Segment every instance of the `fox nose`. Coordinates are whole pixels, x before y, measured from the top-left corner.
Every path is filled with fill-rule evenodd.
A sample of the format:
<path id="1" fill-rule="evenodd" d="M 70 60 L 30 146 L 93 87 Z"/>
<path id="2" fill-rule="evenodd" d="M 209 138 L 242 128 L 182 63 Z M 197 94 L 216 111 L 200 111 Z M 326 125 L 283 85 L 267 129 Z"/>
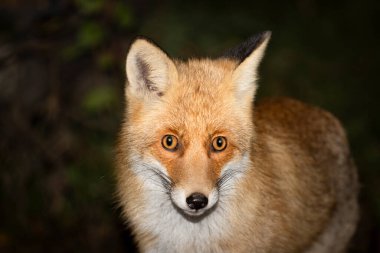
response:
<path id="1" fill-rule="evenodd" d="M 194 193 L 185 199 L 187 203 L 189 208 L 195 210 L 193 209 L 198 210 L 203 208 L 208 204 L 208 200 L 206 196 L 200 193 Z"/>

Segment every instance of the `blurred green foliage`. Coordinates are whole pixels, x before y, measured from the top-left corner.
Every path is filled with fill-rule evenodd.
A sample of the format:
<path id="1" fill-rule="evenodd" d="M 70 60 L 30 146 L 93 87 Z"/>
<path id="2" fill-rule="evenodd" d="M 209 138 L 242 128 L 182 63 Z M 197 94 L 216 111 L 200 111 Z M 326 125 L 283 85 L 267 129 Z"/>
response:
<path id="1" fill-rule="evenodd" d="M 105 0 L 90 0 L 92 1 L 86 0 L 75 0 L 75 2 L 78 8 L 78 11 L 82 12 L 86 14 L 91 14 L 102 11 L 102 6 L 103 8 Z"/>
<path id="2" fill-rule="evenodd" d="M 78 33 L 78 42 L 79 46 L 87 49 L 88 48 L 92 48 L 100 45 L 102 41 L 105 37 L 104 29 L 101 25 L 96 22 L 89 22 L 82 24 Z"/>
<path id="3" fill-rule="evenodd" d="M 122 224 L 114 197 L 113 166 L 113 148 L 122 119 L 124 102 L 125 58 L 129 44 L 138 33 L 150 37 L 171 55 L 180 58 L 206 56 L 216 57 L 258 31 L 273 30 L 273 35 L 261 68 L 261 78 L 259 82 L 258 99 L 265 96 L 291 96 L 327 109 L 339 117 L 347 130 L 355 160 L 358 166 L 362 185 L 362 219 L 350 253 L 380 252 L 380 197 L 380 135 L 379 98 L 380 90 L 377 79 L 379 34 L 378 17 L 380 2 L 371 0 L 323 1 L 307 0 L 285 1 L 185 1 L 59 0 L 19 1 L 5 0 L 0 3 L 0 133 L 0 246 L 0 252 L 133 252 L 133 245 Z"/>
<path id="4" fill-rule="evenodd" d="M 132 26 L 134 17 L 133 16 L 131 9 L 126 5 L 120 2 L 116 4 L 114 15 L 115 21 L 122 29 L 126 29 Z"/>
<path id="5" fill-rule="evenodd" d="M 83 106 L 86 111 L 93 112 L 98 112 L 110 107 L 117 102 L 118 102 L 116 92 L 113 86 L 100 86 L 99 87 L 95 87 L 91 90 L 86 95 L 83 100 Z"/>

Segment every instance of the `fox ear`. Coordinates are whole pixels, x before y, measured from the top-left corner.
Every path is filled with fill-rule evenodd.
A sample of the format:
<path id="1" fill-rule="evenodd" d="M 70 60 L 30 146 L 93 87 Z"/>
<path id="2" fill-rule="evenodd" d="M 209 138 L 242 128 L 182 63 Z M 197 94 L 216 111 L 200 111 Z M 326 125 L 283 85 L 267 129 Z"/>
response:
<path id="1" fill-rule="evenodd" d="M 164 51 L 163 51 L 157 46 L 145 38 L 139 37 L 132 44 L 129 50 L 126 61 L 126 71 L 128 83 L 126 89 L 127 95 L 132 95 L 139 98 L 147 97 L 158 97 L 163 96 L 168 86 L 177 76 L 177 71 L 173 62 Z"/>
<path id="2" fill-rule="evenodd" d="M 239 64 L 236 68 L 233 73 L 233 82 L 236 87 L 237 95 L 238 100 L 246 100 L 243 98 L 249 99 L 251 103 L 257 88 L 256 82 L 257 78 L 257 70 L 263 56 L 271 35 L 271 31 L 266 31 L 255 36 L 251 38 L 238 47 L 229 52 L 230 53 L 224 56 L 227 57 L 237 59 L 241 62 Z"/>

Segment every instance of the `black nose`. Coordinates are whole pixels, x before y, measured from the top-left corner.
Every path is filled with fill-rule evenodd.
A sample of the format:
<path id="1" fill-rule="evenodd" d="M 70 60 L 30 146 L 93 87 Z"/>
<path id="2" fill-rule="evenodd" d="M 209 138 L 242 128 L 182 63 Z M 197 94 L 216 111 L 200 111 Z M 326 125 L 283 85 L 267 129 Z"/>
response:
<path id="1" fill-rule="evenodd" d="M 186 201 L 190 209 L 193 209 L 198 210 L 203 208 L 207 205 L 208 201 L 207 197 L 204 195 L 200 193 L 192 193 L 188 198 L 187 196 Z"/>

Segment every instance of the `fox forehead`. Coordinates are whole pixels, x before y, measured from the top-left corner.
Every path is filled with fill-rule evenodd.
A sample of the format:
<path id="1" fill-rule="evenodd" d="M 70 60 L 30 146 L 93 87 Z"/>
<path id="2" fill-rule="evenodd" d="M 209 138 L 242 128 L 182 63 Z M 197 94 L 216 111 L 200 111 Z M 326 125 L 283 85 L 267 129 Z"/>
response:
<path id="1" fill-rule="evenodd" d="M 178 79 L 175 83 L 171 83 L 166 93 L 162 98 L 165 106 L 167 116 L 174 122 L 182 123 L 189 127 L 189 122 L 199 127 L 205 124 L 209 127 L 212 125 L 219 129 L 221 124 L 225 124 L 225 120 L 222 116 L 233 112 L 236 106 L 234 104 L 235 99 L 232 84 L 232 72 L 236 64 L 232 61 L 228 60 L 218 60 L 202 59 L 200 60 L 191 60 L 184 62 L 176 62 L 178 73 Z M 162 107 L 159 109 L 162 111 Z"/>
<path id="2" fill-rule="evenodd" d="M 231 81 L 232 73 L 235 68 L 237 64 L 235 61 L 228 59 L 222 59 L 211 60 L 213 59 L 190 59 L 184 62 L 180 61 L 176 61 L 176 64 L 178 72 L 178 77 L 179 83 L 186 86 L 189 89 L 201 90 L 202 91 L 207 92 L 211 95 L 216 88 L 221 88 L 225 82 Z"/>

